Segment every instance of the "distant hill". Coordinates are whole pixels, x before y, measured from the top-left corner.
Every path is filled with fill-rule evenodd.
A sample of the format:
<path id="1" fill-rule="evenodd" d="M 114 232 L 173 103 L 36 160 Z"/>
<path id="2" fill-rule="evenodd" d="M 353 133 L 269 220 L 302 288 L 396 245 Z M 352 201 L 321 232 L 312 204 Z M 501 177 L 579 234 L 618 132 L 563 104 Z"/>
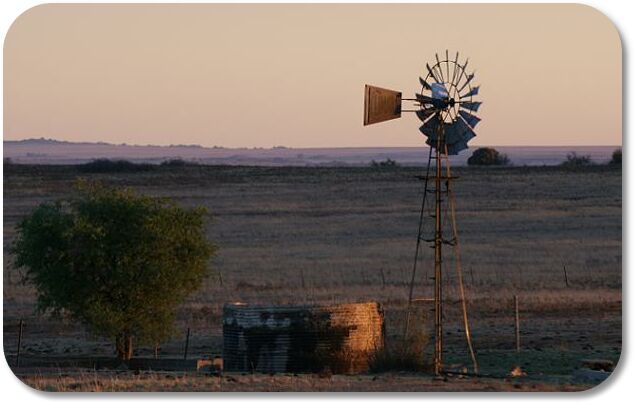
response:
<path id="1" fill-rule="evenodd" d="M 76 164 L 102 158 L 130 160 L 134 162 L 157 163 L 170 159 L 180 159 L 204 164 L 217 165 L 305 166 L 354 166 L 369 165 L 372 161 L 395 160 L 399 165 L 420 166 L 426 163 L 427 155 L 427 147 L 401 147 L 379 148 L 366 147 L 350 148 L 290 148 L 282 146 L 271 148 L 239 148 L 205 147 L 198 145 L 168 145 L 170 146 L 113 144 L 102 142 L 72 142 L 40 138 L 12 141 L 4 141 L 4 158 L 10 158 L 14 163 L 45 164 Z M 594 162 L 603 163 L 609 161 L 616 146 L 580 146 L 576 147 L 494 147 L 499 151 L 508 155 L 514 165 L 556 165 L 565 160 L 567 153 L 574 152 L 583 155 L 590 155 Z M 450 159 L 454 165 L 464 165 L 471 154 L 469 150 Z"/>

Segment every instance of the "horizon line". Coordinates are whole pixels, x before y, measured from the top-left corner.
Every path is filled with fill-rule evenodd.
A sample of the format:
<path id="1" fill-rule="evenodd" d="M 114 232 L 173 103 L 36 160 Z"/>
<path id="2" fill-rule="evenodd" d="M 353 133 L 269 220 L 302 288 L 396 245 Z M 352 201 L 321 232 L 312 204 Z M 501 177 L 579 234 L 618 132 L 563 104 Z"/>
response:
<path id="1" fill-rule="evenodd" d="M 120 143 L 115 143 L 104 141 L 72 141 L 41 137 L 39 138 L 32 137 L 21 139 L 3 139 L 3 143 L 8 142 L 45 141 L 74 144 L 88 144 L 117 146 L 140 147 L 158 147 L 162 148 L 179 147 L 194 147 L 210 149 L 312 149 L 360 149 L 365 148 L 376 149 L 385 148 L 383 149 L 394 148 L 428 148 L 427 144 L 417 145 L 383 146 L 306 146 L 297 147 L 281 145 L 265 146 L 229 146 L 213 145 L 209 146 L 198 144 L 132 144 L 124 142 Z M 617 147 L 622 148 L 623 144 L 598 144 L 594 145 L 582 144 L 572 145 L 574 144 L 564 145 L 513 145 L 509 144 L 489 145 L 477 145 L 475 144 L 470 147 L 508 147 L 529 148 L 533 147 L 544 148 L 585 147 Z"/>

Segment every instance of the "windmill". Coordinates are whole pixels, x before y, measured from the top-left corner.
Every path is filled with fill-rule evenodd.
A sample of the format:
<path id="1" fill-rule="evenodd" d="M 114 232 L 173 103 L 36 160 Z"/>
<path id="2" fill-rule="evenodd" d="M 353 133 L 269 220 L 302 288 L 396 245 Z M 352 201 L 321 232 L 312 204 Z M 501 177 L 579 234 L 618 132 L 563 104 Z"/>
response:
<path id="1" fill-rule="evenodd" d="M 482 103 L 474 100 L 479 91 L 479 86 L 473 86 L 474 73 L 468 74 L 466 70 L 469 60 L 459 64 L 459 53 L 451 60 L 446 49 L 445 59 L 441 60 L 437 53 L 433 64 L 426 63 L 425 75 L 419 78 L 421 90 L 413 99 L 402 98 L 402 92 L 365 85 L 364 126 L 398 118 L 402 112 L 414 112 L 422 122 L 419 129 L 426 138 L 426 143 L 430 148 L 425 176 L 418 176 L 424 183 L 415 255 L 410 285 L 404 335 L 407 336 L 409 326 L 414 287 L 421 242 L 431 243 L 434 250 L 434 322 L 435 326 L 434 371 L 437 375 L 443 372 L 443 250 L 444 245 L 452 245 L 457 273 L 465 334 L 475 373 L 478 373 L 478 366 L 470 335 L 462 273 L 458 235 L 455 212 L 455 199 L 451 184 L 456 177 L 451 175 L 449 155 L 455 155 L 468 148 L 468 142 L 477 135 L 473 130 L 480 120 L 475 114 Z M 426 214 L 426 203 L 429 192 L 434 192 L 434 214 L 430 215 L 434 222 L 433 238 L 426 238 L 423 225 Z M 444 214 L 449 212 L 450 238 L 444 237 Z M 415 109 L 402 110 L 402 101 L 414 102 Z M 435 166 L 434 175 L 430 173 L 433 161 Z"/>

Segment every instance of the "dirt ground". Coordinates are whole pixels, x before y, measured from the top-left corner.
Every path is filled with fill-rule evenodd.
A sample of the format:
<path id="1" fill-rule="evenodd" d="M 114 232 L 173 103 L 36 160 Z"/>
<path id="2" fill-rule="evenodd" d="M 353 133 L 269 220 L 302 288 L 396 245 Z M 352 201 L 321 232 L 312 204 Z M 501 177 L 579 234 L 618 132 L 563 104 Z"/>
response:
<path id="1" fill-rule="evenodd" d="M 390 373 L 375 375 L 359 375 L 355 376 L 339 375 L 322 376 L 301 374 L 297 375 L 238 375 L 208 376 L 167 373 L 99 373 L 85 371 L 80 373 L 63 373 L 53 376 L 40 376 L 30 375 L 20 376 L 21 380 L 31 387 L 43 391 L 65 392 L 70 391 L 125 391 L 129 392 L 134 391 L 243 392 L 268 392 L 275 391 L 314 392 L 318 391 L 339 392 L 365 392 L 369 391 L 388 392 L 398 391 L 403 392 L 486 391 L 492 392 L 505 391 L 532 391 L 537 392 L 580 391 L 592 388 L 591 384 L 549 383 L 528 379 L 461 378 L 457 377 L 437 378 L 422 374 Z"/>
<path id="2" fill-rule="evenodd" d="M 191 328 L 190 356 L 214 356 L 222 352 L 222 306 L 225 302 L 272 303 L 323 303 L 377 300 L 384 306 L 388 341 L 401 331 L 414 252 L 422 185 L 414 176 L 421 174 L 422 168 L 397 167 L 393 169 L 345 168 L 178 167 L 135 173 L 85 174 L 70 166 L 14 166 L 4 170 L 4 261 L 3 284 L 5 356 L 16 352 L 18 320 L 24 319 L 23 355 L 48 357 L 113 355 L 112 343 L 96 336 L 70 319 L 55 319 L 35 312 L 35 291 L 20 283 L 19 270 L 11 268 L 8 251 L 17 222 L 39 203 L 69 195 L 77 176 L 119 186 L 128 186 L 150 195 L 169 197 L 186 206 L 205 205 L 213 215 L 207 233 L 220 249 L 213 263 L 214 273 L 179 309 L 176 336 L 161 346 L 161 356 L 178 357 L 183 353 L 185 329 Z M 515 366 L 522 366 L 531 382 L 465 379 L 442 382 L 422 375 L 332 376 L 326 381 L 316 376 L 261 376 L 261 385 L 247 382 L 252 376 L 239 376 L 221 386 L 223 390 L 306 390 L 548 390 L 583 389 L 587 385 L 575 383 L 571 377 L 584 358 L 618 359 L 621 351 L 622 197 L 621 168 L 598 166 L 576 169 L 553 167 L 457 168 L 456 191 L 462 258 L 473 335 L 482 373 L 505 375 Z M 453 259 L 446 258 L 446 362 L 451 365 L 469 365 L 461 323 Z M 101 389 L 178 389 L 170 377 L 122 375 L 112 384 L 113 376 L 90 376 Z M 91 384 L 82 377 L 22 375 L 24 380 L 43 389 L 85 389 Z M 416 298 L 432 297 L 431 249 L 424 248 L 417 276 Z M 191 390 L 216 390 L 224 380 L 211 377 L 185 376 Z M 513 296 L 519 296 L 521 324 L 521 353 L 515 351 Z M 427 303 L 418 306 L 419 322 L 430 324 L 431 308 Z M 137 347 L 135 356 L 152 356 L 153 347 Z"/>

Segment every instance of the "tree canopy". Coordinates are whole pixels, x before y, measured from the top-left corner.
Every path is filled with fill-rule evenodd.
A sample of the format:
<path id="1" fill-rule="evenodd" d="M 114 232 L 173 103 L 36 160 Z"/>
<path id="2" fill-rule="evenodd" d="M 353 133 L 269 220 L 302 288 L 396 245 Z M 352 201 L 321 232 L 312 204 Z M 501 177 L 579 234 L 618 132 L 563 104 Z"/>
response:
<path id="1" fill-rule="evenodd" d="M 17 236 L 12 248 L 16 267 L 24 269 L 25 280 L 36 286 L 39 310 L 66 313 L 89 326 L 96 333 L 114 339 L 119 357 L 126 360 L 132 356 L 132 339 L 141 344 L 161 342 L 171 335 L 177 305 L 201 285 L 209 270 L 209 262 L 215 251 L 214 247 L 205 237 L 206 211 L 202 208 L 184 209 L 167 200 L 139 195 L 128 189 L 114 189 L 92 184 L 79 185 L 73 196 L 67 199 L 40 205 L 17 226 Z"/>

